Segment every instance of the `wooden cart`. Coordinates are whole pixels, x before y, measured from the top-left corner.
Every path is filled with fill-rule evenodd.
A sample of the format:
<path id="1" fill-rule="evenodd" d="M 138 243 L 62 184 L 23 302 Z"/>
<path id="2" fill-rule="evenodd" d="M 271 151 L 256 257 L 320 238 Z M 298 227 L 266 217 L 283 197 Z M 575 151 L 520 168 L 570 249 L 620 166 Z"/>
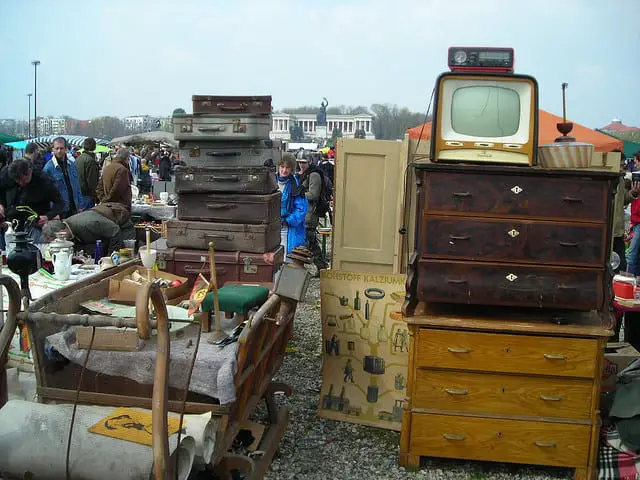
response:
<path id="1" fill-rule="evenodd" d="M 291 393 L 290 386 L 271 382 L 283 361 L 286 344 L 291 335 L 297 302 L 272 294 L 252 317 L 240 336 L 237 357 L 237 372 L 235 377 L 236 401 L 230 404 L 222 404 L 214 398 L 190 392 L 185 396 L 185 391 L 168 387 L 169 351 L 169 332 L 163 325 L 163 314 L 156 313 L 156 320 L 149 321 L 149 299 L 153 301 L 155 312 L 164 312 L 166 324 L 166 308 L 159 290 L 148 285 L 139 291 L 136 306 L 136 320 L 98 315 L 80 314 L 80 304 L 91 299 L 98 299 L 108 296 L 109 278 L 134 264 L 129 262 L 125 265 L 102 272 L 84 280 L 46 295 L 31 304 L 27 311 L 12 315 L 19 307 L 19 288 L 11 278 L 0 275 L 0 284 L 6 287 L 11 297 L 9 319 L 0 334 L 0 359 L 6 353 L 17 319 L 25 322 L 31 343 L 36 377 L 38 398 L 41 403 L 73 403 L 78 397 L 78 403 L 98 405 L 134 407 L 152 409 L 160 422 L 163 417 L 165 427 L 154 431 L 166 431 L 166 411 L 196 414 L 210 412 L 219 419 L 215 454 L 207 470 L 211 478 L 226 478 L 232 468 L 248 474 L 250 478 L 262 478 L 271 461 L 288 422 L 288 410 L 277 406 L 274 395 L 278 392 Z M 154 385 L 144 385 L 126 378 L 99 374 L 74 363 L 68 363 L 61 369 L 44 354 L 45 338 L 61 331 L 65 325 L 135 327 L 141 338 L 148 337 L 151 328 L 158 328 L 158 350 Z M 258 460 L 228 453 L 243 421 L 247 421 L 261 400 L 265 401 L 269 423 L 258 449 L 264 453 Z M 156 477 L 161 478 L 168 473 L 157 470 L 158 465 L 168 466 L 168 449 L 166 435 L 154 448 Z M 162 348 L 166 339 L 167 349 Z"/>

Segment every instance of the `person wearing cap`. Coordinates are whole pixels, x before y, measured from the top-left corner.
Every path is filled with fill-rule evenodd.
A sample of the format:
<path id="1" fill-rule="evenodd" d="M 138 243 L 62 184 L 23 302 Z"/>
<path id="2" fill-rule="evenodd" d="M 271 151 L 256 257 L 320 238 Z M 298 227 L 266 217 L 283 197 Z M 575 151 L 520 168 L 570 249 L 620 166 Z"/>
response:
<path id="1" fill-rule="evenodd" d="M 317 277 L 319 274 L 320 270 L 328 268 L 328 263 L 324 260 L 317 236 L 317 229 L 319 222 L 319 216 L 317 212 L 317 207 L 322 193 L 323 183 L 323 179 L 322 175 L 310 161 L 308 157 L 306 156 L 296 159 L 300 169 L 299 178 L 301 186 L 304 188 L 306 198 L 309 204 L 305 220 L 306 236 L 307 247 L 313 254 L 313 261 L 317 268 Z"/>
<path id="2" fill-rule="evenodd" d="M 95 139 L 91 138 L 86 138 L 83 143 L 83 152 L 76 160 L 76 166 L 78 170 L 78 175 L 82 197 L 82 203 L 81 208 L 84 210 L 93 207 L 97 198 L 96 191 L 100 175 L 99 168 L 95 153 L 96 145 Z"/>

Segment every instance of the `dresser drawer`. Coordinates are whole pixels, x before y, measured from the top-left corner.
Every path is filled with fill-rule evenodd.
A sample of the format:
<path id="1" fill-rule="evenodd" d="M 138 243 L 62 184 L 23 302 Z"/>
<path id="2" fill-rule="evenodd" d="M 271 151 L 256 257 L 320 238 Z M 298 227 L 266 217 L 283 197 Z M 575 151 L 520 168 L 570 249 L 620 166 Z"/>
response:
<path id="1" fill-rule="evenodd" d="M 603 271 L 598 269 L 550 267 L 482 262 L 463 262 L 421 259 L 418 263 L 417 297 L 420 301 L 527 307 L 554 308 L 581 310 L 600 309 L 603 303 L 604 290 Z"/>
<path id="2" fill-rule="evenodd" d="M 464 372 L 456 372 L 454 376 L 450 371 L 439 370 L 417 369 L 411 399 L 412 408 L 417 408 L 485 414 L 501 414 L 590 420 L 592 380 L 572 380 L 564 378 L 548 378 Z"/>
<path id="3" fill-rule="evenodd" d="M 598 350 L 598 340 L 570 338 L 486 333 L 463 331 L 442 330 L 422 328 L 418 333 L 418 341 L 416 346 L 417 367 L 429 367 L 477 371 L 585 378 L 593 378 Z"/>
<path id="4" fill-rule="evenodd" d="M 602 266 L 605 262 L 606 225 L 559 223 L 535 221 L 516 221 L 512 220 L 447 217 L 428 215 L 423 223 L 422 240 L 422 257 L 430 257 L 466 259 L 480 258 L 486 260 L 541 263 L 564 265 Z"/>
<path id="5" fill-rule="evenodd" d="M 608 197 L 612 196 L 609 187 L 609 182 L 592 180 L 585 178 L 555 178 L 524 174 L 520 176 L 512 175 L 441 172 L 422 172 L 425 188 L 425 210 L 430 211 L 489 214 L 495 216 L 525 216 L 555 219 L 561 219 L 607 222 Z"/>
<path id="6" fill-rule="evenodd" d="M 569 467 L 587 467 L 591 426 L 585 425 L 492 419 L 413 413 L 411 421 L 410 451 L 412 455 L 421 455 L 476 460 L 481 460 Z"/>

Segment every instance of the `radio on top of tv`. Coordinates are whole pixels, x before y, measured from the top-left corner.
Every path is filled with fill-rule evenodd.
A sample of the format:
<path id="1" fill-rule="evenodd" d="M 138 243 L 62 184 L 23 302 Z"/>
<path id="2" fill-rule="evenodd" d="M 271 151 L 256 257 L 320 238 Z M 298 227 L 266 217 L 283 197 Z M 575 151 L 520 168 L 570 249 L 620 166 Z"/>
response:
<path id="1" fill-rule="evenodd" d="M 538 85 L 533 77 L 513 73 L 514 53 L 512 48 L 453 47 L 449 49 L 448 62 L 451 71 L 441 74 L 436 81 L 435 103 L 432 127 L 431 158 L 433 162 L 464 162 L 525 165 L 531 166 L 536 164 L 538 120 Z"/>

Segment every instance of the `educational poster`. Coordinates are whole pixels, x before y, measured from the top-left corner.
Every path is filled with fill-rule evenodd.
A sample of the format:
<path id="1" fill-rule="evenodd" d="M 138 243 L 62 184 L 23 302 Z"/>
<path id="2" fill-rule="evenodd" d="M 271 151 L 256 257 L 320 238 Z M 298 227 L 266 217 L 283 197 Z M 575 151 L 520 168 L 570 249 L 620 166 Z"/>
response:
<path id="1" fill-rule="evenodd" d="M 406 275 L 378 274 L 324 270 L 321 274 L 321 308 L 323 351 L 322 382 L 319 404 L 319 415 L 326 418 L 397 430 L 401 429 L 403 405 L 406 394 L 409 340 L 407 327 L 400 310 L 404 299 Z"/>

